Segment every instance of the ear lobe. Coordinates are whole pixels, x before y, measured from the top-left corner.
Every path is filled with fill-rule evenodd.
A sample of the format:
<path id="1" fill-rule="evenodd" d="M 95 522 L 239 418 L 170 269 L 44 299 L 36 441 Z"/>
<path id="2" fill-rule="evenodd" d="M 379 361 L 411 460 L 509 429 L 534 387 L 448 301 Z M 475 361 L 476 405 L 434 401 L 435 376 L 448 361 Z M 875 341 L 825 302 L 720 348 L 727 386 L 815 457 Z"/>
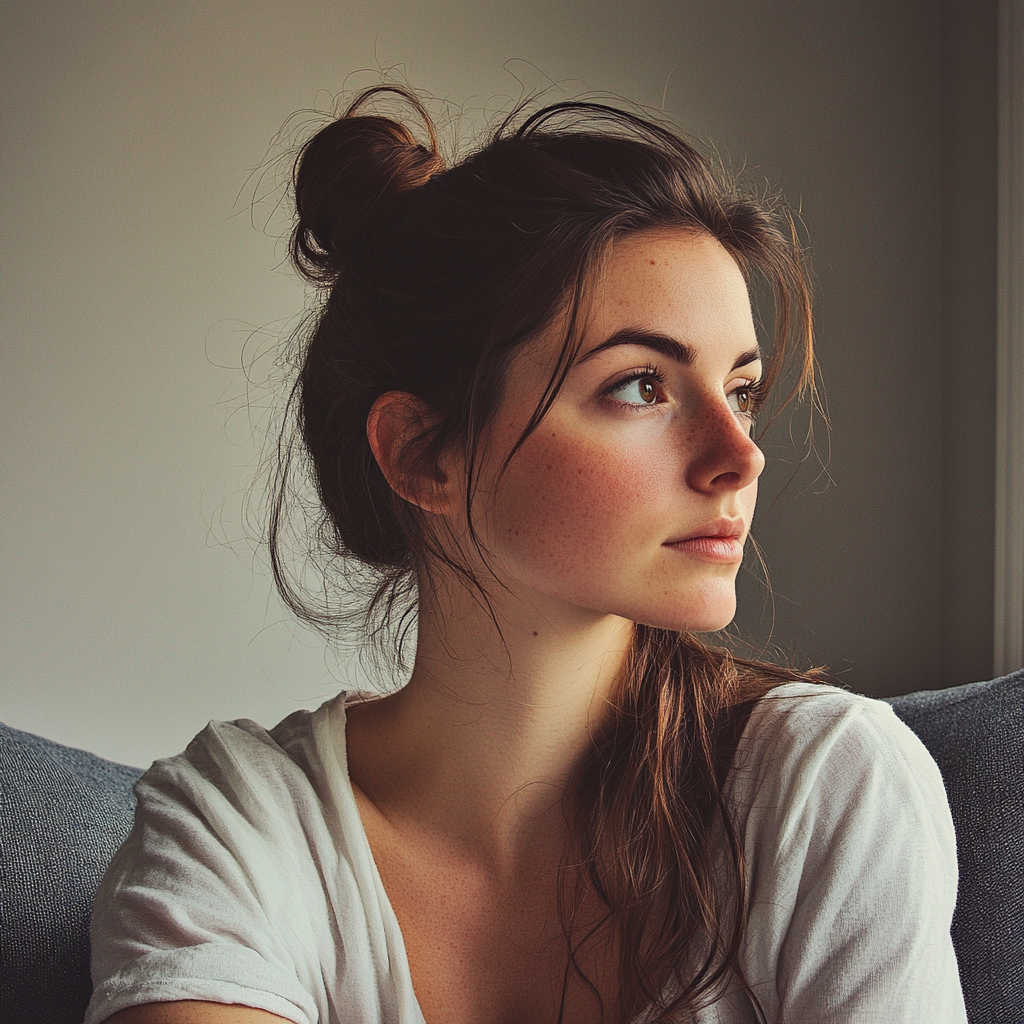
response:
<path id="1" fill-rule="evenodd" d="M 446 474 L 438 470 L 437 477 L 416 459 L 418 443 L 439 417 L 422 399 L 408 393 L 394 391 L 383 394 L 374 402 L 367 419 L 366 427 L 368 440 L 377 462 L 390 486 L 400 497 L 428 512 L 440 515 L 447 514 L 450 506 Z"/>

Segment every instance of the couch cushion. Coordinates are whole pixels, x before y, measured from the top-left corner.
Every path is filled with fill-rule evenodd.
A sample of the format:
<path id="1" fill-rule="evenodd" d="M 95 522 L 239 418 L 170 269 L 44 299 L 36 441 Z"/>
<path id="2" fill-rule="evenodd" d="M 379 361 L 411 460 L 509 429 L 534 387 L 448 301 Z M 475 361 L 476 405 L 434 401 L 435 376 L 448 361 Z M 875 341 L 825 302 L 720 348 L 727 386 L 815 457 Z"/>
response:
<path id="1" fill-rule="evenodd" d="M 970 1021 L 985 1024 L 1020 1024 L 1024 1019 L 1024 670 L 998 679 L 943 690 L 922 692 L 889 699 L 895 711 L 918 735 L 937 762 L 945 782 L 957 835 L 960 883 L 952 931 Z"/>
<path id="2" fill-rule="evenodd" d="M 0 1019 L 27 1024 L 80 1024 L 91 993 L 89 929 L 93 898 L 104 870 L 131 827 L 134 808 L 132 787 L 142 770 L 109 761 L 0 724 L 0 962 Z"/>

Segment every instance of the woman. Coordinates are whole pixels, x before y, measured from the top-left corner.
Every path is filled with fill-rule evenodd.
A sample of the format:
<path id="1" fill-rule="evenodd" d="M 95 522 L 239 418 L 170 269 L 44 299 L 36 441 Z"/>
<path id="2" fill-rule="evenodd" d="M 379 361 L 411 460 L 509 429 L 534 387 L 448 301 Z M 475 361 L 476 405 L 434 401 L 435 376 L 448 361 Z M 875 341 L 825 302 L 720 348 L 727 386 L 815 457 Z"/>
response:
<path id="1" fill-rule="evenodd" d="M 341 695 L 314 713 L 297 712 L 268 733 L 253 722 L 211 723 L 182 756 L 157 763 L 140 784 L 136 827 L 105 878 L 94 921 L 94 992 L 88 1023 L 297 1021 L 501 1024 L 651 1021 L 963 1021 L 964 1013 L 949 932 L 956 882 L 954 837 L 940 777 L 922 746 L 885 706 L 767 664 L 738 661 L 694 636 L 727 626 L 764 460 L 752 436 L 756 413 L 794 356 L 803 389 L 812 376 L 809 298 L 797 248 L 777 210 L 719 181 L 695 150 L 657 124 L 598 105 L 557 104 L 500 131 L 478 152 L 446 170 L 429 119 L 414 95 L 398 90 L 428 125 L 429 147 L 398 120 L 365 112 L 372 89 L 306 144 L 296 165 L 295 265 L 325 290 L 295 393 L 304 452 L 325 511 L 321 536 L 347 566 L 361 565 L 378 583 L 367 621 L 402 623 L 403 598 L 418 594 L 416 658 L 408 685 L 381 700 Z M 762 354 L 748 296 L 760 281 L 775 295 L 774 338 Z M 285 479 L 274 507 L 271 550 L 284 598 L 311 620 L 279 554 Z"/>

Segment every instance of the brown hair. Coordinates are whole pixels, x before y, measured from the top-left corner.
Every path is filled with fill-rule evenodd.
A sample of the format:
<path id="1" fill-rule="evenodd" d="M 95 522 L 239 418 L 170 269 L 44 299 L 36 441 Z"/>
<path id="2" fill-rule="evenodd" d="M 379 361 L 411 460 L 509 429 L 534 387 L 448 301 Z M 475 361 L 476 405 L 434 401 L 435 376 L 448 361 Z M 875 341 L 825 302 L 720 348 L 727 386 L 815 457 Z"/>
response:
<path id="1" fill-rule="evenodd" d="M 481 149 L 446 168 L 430 118 L 413 92 L 384 86 L 368 90 L 302 147 L 293 171 L 297 218 L 290 255 L 302 275 L 324 287 L 324 300 L 308 340 L 292 400 L 305 453 L 322 505 L 319 538 L 332 556 L 373 574 L 370 608 L 387 618 L 415 591 L 414 576 L 439 557 L 482 592 L 480 584 L 430 538 L 418 509 L 392 492 L 369 447 L 365 422 L 374 400 L 387 391 L 411 392 L 438 413 L 438 422 L 421 437 L 417 456 L 435 468 L 441 452 L 465 453 L 469 514 L 482 434 L 501 400 L 509 362 L 517 349 L 566 313 L 564 348 L 545 395 L 505 464 L 547 413 L 577 354 L 588 287 L 611 243 L 626 234 L 671 225 L 710 233 L 732 254 L 751 286 L 766 284 L 774 300 L 774 336 L 765 358 L 763 391 L 777 382 L 792 357 L 797 373 L 787 400 L 813 383 L 809 289 L 793 224 L 781 205 L 744 193 L 676 134 L 650 118 L 596 103 L 560 102 L 502 124 Z M 619 951 L 619 1005 L 600 1010 L 623 1022 L 645 1009 L 651 1022 L 675 1021 L 720 991 L 738 967 L 745 889 L 743 856 L 722 791 L 737 741 L 754 700 L 795 673 L 709 647 L 693 636 L 637 624 L 615 716 L 578 771 L 565 806 L 574 839 L 575 886 L 562 885 L 562 916 L 568 947 L 566 986 L 573 971 L 584 979 L 578 956 L 590 936 L 577 934 L 572 918 L 589 888 L 607 907 L 605 921 Z M 306 620 L 327 627 L 331 616 L 313 606 L 291 578 L 281 543 L 288 491 L 283 470 L 271 509 L 270 548 L 275 579 L 286 602 Z M 367 99 L 396 92 L 415 109 L 426 129 L 424 145 L 396 118 L 361 112 Z M 720 865 L 712 832 L 720 827 L 726 840 L 726 866 Z"/>

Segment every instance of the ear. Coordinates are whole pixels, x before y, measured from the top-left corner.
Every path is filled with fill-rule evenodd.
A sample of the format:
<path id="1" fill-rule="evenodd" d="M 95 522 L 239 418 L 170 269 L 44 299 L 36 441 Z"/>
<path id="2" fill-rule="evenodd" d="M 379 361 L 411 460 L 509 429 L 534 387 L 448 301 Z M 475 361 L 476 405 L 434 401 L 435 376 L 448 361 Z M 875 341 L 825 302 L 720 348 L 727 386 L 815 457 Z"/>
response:
<path id="1" fill-rule="evenodd" d="M 393 391 L 382 395 L 374 402 L 367 419 L 366 427 L 368 440 L 377 462 L 391 488 L 402 498 L 428 512 L 441 515 L 448 513 L 450 508 L 448 478 L 440 469 L 436 477 L 428 467 L 418 465 L 414 446 L 420 437 L 437 421 L 438 415 L 422 400 L 408 393 Z"/>

